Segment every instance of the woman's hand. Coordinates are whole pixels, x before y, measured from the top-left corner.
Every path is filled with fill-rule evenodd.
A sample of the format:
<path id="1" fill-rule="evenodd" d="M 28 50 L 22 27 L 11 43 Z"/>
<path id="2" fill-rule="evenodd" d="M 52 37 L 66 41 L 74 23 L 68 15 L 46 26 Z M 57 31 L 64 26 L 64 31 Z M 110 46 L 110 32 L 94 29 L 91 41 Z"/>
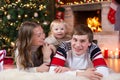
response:
<path id="1" fill-rule="evenodd" d="M 43 63 L 43 64 L 36 68 L 37 72 L 48 72 L 49 70 L 49 65 L 48 67 L 49 63 Z"/>
<path id="2" fill-rule="evenodd" d="M 97 70 L 94 68 L 90 68 L 85 71 L 83 72 L 77 72 L 76 75 L 79 76 L 84 76 L 90 79 L 91 80 L 102 80 L 100 79 L 104 76 L 103 75 L 97 72 L 94 72 Z"/>
<path id="3" fill-rule="evenodd" d="M 60 73 L 68 71 L 70 71 L 70 68 L 66 67 L 59 66 L 54 69 L 54 70 L 56 73 Z"/>

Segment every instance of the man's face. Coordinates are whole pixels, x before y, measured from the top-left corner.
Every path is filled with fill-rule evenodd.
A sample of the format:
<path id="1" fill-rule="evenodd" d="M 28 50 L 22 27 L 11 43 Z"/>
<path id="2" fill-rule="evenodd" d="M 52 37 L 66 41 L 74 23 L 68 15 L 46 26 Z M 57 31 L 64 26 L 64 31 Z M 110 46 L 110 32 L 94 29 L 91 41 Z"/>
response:
<path id="1" fill-rule="evenodd" d="M 88 36 L 86 35 L 73 35 L 71 42 L 72 51 L 75 53 L 77 54 L 75 55 L 80 55 L 86 53 L 88 48 L 91 44 L 89 41 Z"/>

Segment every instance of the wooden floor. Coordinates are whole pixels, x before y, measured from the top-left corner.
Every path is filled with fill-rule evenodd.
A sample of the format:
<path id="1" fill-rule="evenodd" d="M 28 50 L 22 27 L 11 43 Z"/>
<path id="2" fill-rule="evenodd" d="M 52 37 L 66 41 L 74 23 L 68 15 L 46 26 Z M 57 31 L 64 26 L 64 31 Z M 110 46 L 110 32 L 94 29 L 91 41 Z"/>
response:
<path id="1" fill-rule="evenodd" d="M 120 73 L 120 59 L 111 59 L 107 58 L 109 59 L 105 59 L 107 63 L 108 67 L 109 67 L 115 72 Z"/>

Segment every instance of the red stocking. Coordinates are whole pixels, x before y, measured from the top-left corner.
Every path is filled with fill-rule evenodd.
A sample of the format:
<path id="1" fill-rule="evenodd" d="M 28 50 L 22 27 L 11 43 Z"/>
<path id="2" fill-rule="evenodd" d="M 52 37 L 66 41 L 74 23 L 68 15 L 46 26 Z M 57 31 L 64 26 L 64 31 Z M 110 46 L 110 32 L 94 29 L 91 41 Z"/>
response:
<path id="1" fill-rule="evenodd" d="M 110 9 L 108 13 L 108 19 L 112 25 L 113 24 L 115 23 L 115 15 L 117 7 L 116 3 L 113 1 L 112 1 L 110 5 Z"/>

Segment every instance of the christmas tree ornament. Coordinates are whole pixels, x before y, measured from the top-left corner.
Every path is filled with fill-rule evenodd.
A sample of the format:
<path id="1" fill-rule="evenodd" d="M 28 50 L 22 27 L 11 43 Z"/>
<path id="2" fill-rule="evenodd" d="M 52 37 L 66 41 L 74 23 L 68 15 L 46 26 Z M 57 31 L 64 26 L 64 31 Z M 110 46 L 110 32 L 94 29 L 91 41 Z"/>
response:
<path id="1" fill-rule="evenodd" d="M 11 19 L 11 15 L 9 13 L 7 16 L 8 21 L 9 20 Z"/>
<path id="2" fill-rule="evenodd" d="M 55 15 L 56 19 L 60 19 L 64 20 L 64 14 L 65 8 L 61 7 L 58 7 L 56 11 L 56 17 Z"/>
<path id="3" fill-rule="evenodd" d="M 38 13 L 36 11 L 34 14 L 34 17 L 38 17 Z"/>
<path id="4" fill-rule="evenodd" d="M 56 0 L 56 5 L 55 3 L 56 9 L 56 14 L 55 18 L 58 19 L 64 20 L 64 14 L 65 8 L 63 7 L 61 7 L 60 2 L 60 0 Z"/>
<path id="5" fill-rule="evenodd" d="M 56 0 L 56 3 L 59 3 L 60 1 L 61 0 Z"/>

